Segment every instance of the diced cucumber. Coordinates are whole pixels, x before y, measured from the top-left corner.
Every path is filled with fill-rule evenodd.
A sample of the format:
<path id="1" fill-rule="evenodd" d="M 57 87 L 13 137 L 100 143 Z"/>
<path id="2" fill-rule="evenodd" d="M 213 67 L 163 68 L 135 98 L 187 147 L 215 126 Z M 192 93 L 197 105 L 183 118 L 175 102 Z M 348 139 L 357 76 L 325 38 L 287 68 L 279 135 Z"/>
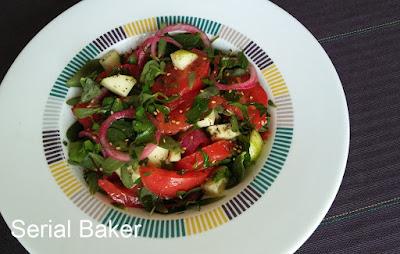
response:
<path id="1" fill-rule="evenodd" d="M 196 125 L 201 128 L 207 127 L 213 125 L 216 119 L 217 114 L 213 109 L 209 115 L 208 115 L 203 119 L 197 122 Z"/>
<path id="2" fill-rule="evenodd" d="M 130 91 L 136 83 L 136 79 L 130 76 L 118 74 L 119 75 L 116 75 L 105 78 L 101 81 L 101 85 L 102 85 L 112 92 L 116 94 L 121 96 L 126 97 Z"/>
<path id="3" fill-rule="evenodd" d="M 207 127 L 207 131 L 210 133 L 212 141 L 213 140 L 230 140 L 235 138 L 240 135 L 240 132 L 236 132 L 232 130 L 232 128 L 231 124 L 218 124 L 220 125 L 215 125 Z"/>
<path id="4" fill-rule="evenodd" d="M 181 155 L 180 151 L 172 151 L 172 149 L 169 153 L 168 158 L 169 162 L 176 162 L 180 160 L 181 159 Z"/>
<path id="5" fill-rule="evenodd" d="M 132 179 L 134 182 L 139 178 L 140 178 L 140 175 L 138 169 L 139 168 L 133 169 L 132 166 L 130 166 L 126 169 L 128 169 L 129 173 L 131 173 Z M 114 171 L 120 178 L 121 176 L 121 170 L 119 167 L 118 169 Z"/>
<path id="6" fill-rule="evenodd" d="M 112 68 L 116 67 L 120 65 L 120 57 L 119 53 L 115 50 L 112 50 L 108 52 L 101 58 L 100 59 L 100 63 L 103 67 L 104 69 L 108 71 L 114 69 Z"/>
<path id="7" fill-rule="evenodd" d="M 171 59 L 174 66 L 180 70 L 183 70 L 192 63 L 198 58 L 198 55 L 189 51 L 181 49 L 171 53 Z"/>
<path id="8" fill-rule="evenodd" d="M 261 136 L 258 131 L 254 130 L 253 130 L 250 135 L 250 143 L 249 152 L 251 160 L 251 161 L 255 161 L 259 156 L 261 152 L 263 145 L 263 141 Z"/>
<path id="9" fill-rule="evenodd" d="M 211 196 L 221 196 L 227 185 L 229 176 L 229 169 L 226 167 L 220 167 L 220 168 L 216 170 L 212 178 L 208 180 L 205 184 L 203 184 L 202 188 L 206 195 Z"/>
<path id="10" fill-rule="evenodd" d="M 158 146 L 148 155 L 149 162 L 150 162 L 155 165 L 158 166 L 162 163 L 160 162 L 167 160 L 169 152 L 170 151 L 166 149 Z"/>

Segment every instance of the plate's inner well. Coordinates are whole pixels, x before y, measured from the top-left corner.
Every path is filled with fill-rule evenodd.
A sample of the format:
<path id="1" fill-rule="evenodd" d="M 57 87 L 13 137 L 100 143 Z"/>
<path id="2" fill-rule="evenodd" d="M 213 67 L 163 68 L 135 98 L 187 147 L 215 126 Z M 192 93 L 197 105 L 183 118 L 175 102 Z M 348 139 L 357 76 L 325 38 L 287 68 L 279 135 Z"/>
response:
<path id="1" fill-rule="evenodd" d="M 43 117 L 43 129 L 42 133 L 44 153 L 51 173 L 63 192 L 77 207 L 97 221 L 106 224 L 110 222 L 114 226 L 142 224 L 142 229 L 137 233 L 142 237 L 154 237 L 159 238 L 180 237 L 206 231 L 225 223 L 236 217 L 252 206 L 268 189 L 277 177 L 283 166 L 290 148 L 293 132 L 293 110 L 289 92 L 284 80 L 277 67 L 267 54 L 256 43 L 240 33 L 229 27 L 216 22 L 200 18 L 183 16 L 164 16 L 149 18 L 132 22 L 108 31 L 92 41 L 73 57 L 61 72 L 50 91 Z M 273 133 L 267 142 L 257 164 L 253 166 L 246 178 L 238 185 L 231 189 L 226 191 L 226 196 L 217 202 L 202 207 L 200 211 L 190 210 L 177 214 L 161 215 L 155 214 L 151 215 L 139 209 L 129 209 L 121 210 L 112 206 L 107 198 L 100 194 L 90 195 L 82 176 L 82 171 L 75 167 L 68 164 L 66 147 L 62 144 L 65 139 L 66 129 L 74 122 L 69 106 L 65 103 L 67 99 L 74 96 L 77 91 L 67 87 L 66 81 L 89 60 L 96 58 L 111 48 L 115 48 L 120 51 L 126 51 L 134 47 L 147 34 L 157 31 L 161 24 L 174 24 L 185 23 L 196 26 L 211 36 L 220 36 L 215 45 L 218 48 L 243 50 L 247 56 L 258 68 L 259 77 L 262 85 L 276 106 L 272 112 L 272 122 L 271 129 Z"/>

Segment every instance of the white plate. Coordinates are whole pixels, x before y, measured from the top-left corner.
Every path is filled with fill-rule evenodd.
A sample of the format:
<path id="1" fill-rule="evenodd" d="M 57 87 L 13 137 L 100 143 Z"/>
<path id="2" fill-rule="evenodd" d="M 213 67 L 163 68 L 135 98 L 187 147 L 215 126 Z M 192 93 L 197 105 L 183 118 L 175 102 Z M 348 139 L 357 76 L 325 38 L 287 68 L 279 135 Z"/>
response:
<path id="1" fill-rule="evenodd" d="M 25 237 L 18 240 L 32 253 L 124 253 L 128 252 L 155 253 L 292 253 L 311 235 L 328 210 L 337 192 L 344 172 L 349 142 L 349 126 L 347 106 L 340 81 L 332 64 L 324 51 L 312 35 L 292 17 L 271 3 L 259 0 L 243 5 L 243 1 L 160 1 L 93 1 L 81 2 L 61 15 L 44 28 L 21 53 L 5 77 L 0 89 L 0 115 L 3 119 L 0 135 L 1 168 L 0 191 L 1 212 L 10 227 L 15 219 L 23 220 L 26 224 L 65 223 L 71 219 L 72 229 L 71 237 L 62 239 Z M 230 46 L 243 49 L 258 67 L 263 84 L 278 107 L 274 113 L 273 136 L 264 154 L 264 161 L 255 167 L 254 174 L 231 192 L 227 198 L 200 211 L 165 217 L 158 215 L 151 217 L 136 211 L 127 211 L 113 219 L 115 223 L 142 221 L 147 228 L 140 238 L 79 238 L 79 220 L 92 220 L 96 225 L 118 213 L 100 198 L 86 197 L 86 186 L 81 184 L 79 171 L 63 163 L 64 149 L 52 149 L 51 139 L 55 136 L 56 142 L 62 141 L 65 130 L 71 118 L 63 101 L 74 92 L 63 88 L 64 76 L 84 59 L 95 56 L 109 46 L 124 50 L 132 46 L 142 33 L 152 32 L 162 21 L 194 23 L 212 35 L 220 35 L 220 47 Z M 61 138 L 53 135 L 55 129 L 60 130 Z M 92 41 L 99 37 L 100 41 Z"/>

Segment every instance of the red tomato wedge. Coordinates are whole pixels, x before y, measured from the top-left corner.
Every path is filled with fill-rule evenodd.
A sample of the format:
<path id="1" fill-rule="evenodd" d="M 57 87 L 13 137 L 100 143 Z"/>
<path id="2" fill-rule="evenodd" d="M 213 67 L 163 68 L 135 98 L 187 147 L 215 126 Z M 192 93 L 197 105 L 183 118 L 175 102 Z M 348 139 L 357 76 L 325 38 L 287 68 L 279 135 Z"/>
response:
<path id="1" fill-rule="evenodd" d="M 210 109 L 212 109 L 219 105 L 220 105 L 227 110 L 231 112 L 239 118 L 237 119 L 243 120 L 243 115 L 241 109 L 233 105 L 229 104 L 229 102 L 224 98 L 220 96 L 213 96 L 210 101 L 208 106 L 209 106 Z"/>
<path id="2" fill-rule="evenodd" d="M 162 198 L 175 198 L 178 191 L 187 191 L 199 186 L 204 183 L 212 170 L 211 169 L 194 171 L 187 172 L 183 174 L 180 174 L 176 171 L 172 171 L 154 167 L 141 167 L 140 170 L 141 180 L 144 186 L 150 191 L 158 196 Z"/>
<path id="3" fill-rule="evenodd" d="M 186 111 L 182 110 L 179 108 L 170 112 L 169 117 L 169 121 L 166 122 L 165 119 L 164 115 L 162 113 L 158 113 L 153 123 L 161 134 L 170 135 L 174 135 L 181 131 L 188 130 L 191 126 L 192 125 L 186 122 L 187 119 L 185 115 Z"/>
<path id="4" fill-rule="evenodd" d="M 230 157 L 232 154 L 232 150 L 234 145 L 231 141 L 221 140 L 210 145 L 203 147 L 202 150 L 208 157 L 210 163 L 218 162 Z M 176 165 L 176 169 L 183 170 L 189 170 L 187 171 L 204 169 L 205 167 L 204 162 L 204 158 L 203 154 L 199 151 L 185 157 L 178 161 Z"/>
<path id="5" fill-rule="evenodd" d="M 242 91 L 244 94 L 242 98 L 246 100 L 243 102 L 247 103 L 256 102 L 264 105 L 265 107 L 268 103 L 268 96 L 266 92 L 258 82 L 257 85 L 251 89 L 243 90 Z"/>
<path id="6" fill-rule="evenodd" d="M 111 182 L 111 181 L 104 179 L 99 179 L 98 182 L 99 187 L 103 189 L 108 195 L 112 200 L 127 207 L 142 207 L 141 203 L 140 203 L 138 195 L 139 188 L 136 184 L 133 188 L 129 189 Z"/>
<path id="7" fill-rule="evenodd" d="M 174 95 L 178 95 L 182 97 L 172 102 L 168 106 L 173 109 L 177 107 L 180 103 L 188 99 L 186 95 L 191 95 L 188 97 L 194 97 L 202 87 L 202 78 L 207 77 L 209 72 L 210 67 L 210 63 L 206 57 L 202 56 L 197 53 L 198 57 L 195 61 L 183 70 L 176 69 L 172 63 L 167 63 L 165 71 L 167 74 L 162 76 L 156 80 L 152 87 L 152 92 L 160 92 L 169 97 Z"/>

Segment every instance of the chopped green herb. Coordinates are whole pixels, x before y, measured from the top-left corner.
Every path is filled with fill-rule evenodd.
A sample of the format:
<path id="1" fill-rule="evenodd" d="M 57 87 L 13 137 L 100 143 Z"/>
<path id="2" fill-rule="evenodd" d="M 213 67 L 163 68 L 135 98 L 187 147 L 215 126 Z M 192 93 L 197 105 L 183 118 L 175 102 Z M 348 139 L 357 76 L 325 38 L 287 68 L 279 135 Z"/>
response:
<path id="1" fill-rule="evenodd" d="M 164 39 L 160 39 L 158 43 L 158 58 L 160 58 L 165 54 L 166 50 L 167 43 Z"/>
<path id="2" fill-rule="evenodd" d="M 103 69 L 98 59 L 94 59 L 96 60 L 91 60 L 89 61 L 77 72 L 67 81 L 67 86 L 72 87 L 80 87 L 81 85 L 81 79 L 82 77 L 86 77 L 90 75 L 95 72 L 99 72 L 103 70 Z"/>
<path id="3" fill-rule="evenodd" d="M 81 96 L 76 96 L 78 97 L 74 97 L 67 100 L 66 103 L 71 106 L 73 106 L 77 104 L 81 101 Z"/>
<path id="4" fill-rule="evenodd" d="M 85 103 L 90 101 L 100 95 L 101 91 L 100 89 L 100 85 L 90 78 L 81 78 L 81 80 L 80 81 L 83 88 L 82 94 L 81 97 L 81 102 Z"/>
<path id="5" fill-rule="evenodd" d="M 109 174 L 113 173 L 116 170 L 120 168 L 124 165 L 124 162 L 118 161 L 120 160 L 115 160 L 109 157 L 105 159 L 102 164 L 102 168 L 104 173 Z"/>
<path id="6" fill-rule="evenodd" d="M 190 89 L 192 89 L 196 78 L 196 73 L 194 72 L 190 72 L 188 76 L 188 84 Z"/>
<path id="7" fill-rule="evenodd" d="M 95 194 L 99 189 L 98 183 L 99 177 L 97 173 L 92 171 L 86 171 L 84 174 L 84 178 L 89 187 L 89 191 L 91 194 Z"/>

